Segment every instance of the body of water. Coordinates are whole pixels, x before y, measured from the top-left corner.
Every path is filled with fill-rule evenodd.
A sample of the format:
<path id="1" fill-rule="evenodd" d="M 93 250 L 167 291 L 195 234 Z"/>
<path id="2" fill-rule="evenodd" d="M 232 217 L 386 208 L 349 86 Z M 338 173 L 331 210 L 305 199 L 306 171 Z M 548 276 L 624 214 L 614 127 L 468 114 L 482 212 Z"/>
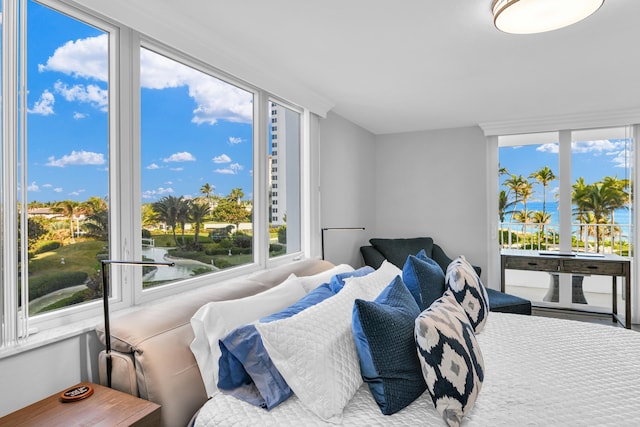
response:
<path id="1" fill-rule="evenodd" d="M 144 282 L 166 281 L 177 280 L 192 277 L 193 270 L 204 268 L 216 269 L 213 266 L 194 260 L 175 258 L 166 258 L 167 253 L 169 248 L 155 247 L 146 247 L 141 250 L 143 256 L 154 261 L 163 262 L 171 261 L 176 263 L 174 267 L 159 267 L 154 271 L 144 277 Z"/>
<path id="2" fill-rule="evenodd" d="M 551 215 L 550 223 L 545 228 L 553 228 L 557 230 L 559 226 L 559 216 L 558 201 L 547 201 L 546 206 L 546 212 Z M 614 218 L 615 224 L 622 225 L 630 225 L 630 211 L 627 209 L 619 209 L 614 211 Z M 531 212 L 536 211 L 543 211 L 543 201 L 529 201 L 527 204 L 527 210 Z M 511 214 L 506 214 L 504 223 L 508 224 L 511 218 Z M 523 209 L 522 203 L 518 203 L 517 210 L 519 211 Z M 518 224 L 515 220 L 512 224 Z"/>

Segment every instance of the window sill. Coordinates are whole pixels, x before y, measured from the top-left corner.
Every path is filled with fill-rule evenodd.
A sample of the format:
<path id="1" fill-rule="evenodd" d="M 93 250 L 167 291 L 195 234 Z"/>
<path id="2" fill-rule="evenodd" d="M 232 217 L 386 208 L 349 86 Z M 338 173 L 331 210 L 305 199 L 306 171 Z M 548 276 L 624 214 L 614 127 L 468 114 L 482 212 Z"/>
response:
<path id="1" fill-rule="evenodd" d="M 19 342 L 0 349 L 0 360 L 17 355 L 23 352 L 29 351 L 81 335 L 94 330 L 97 324 L 103 321 L 103 316 L 90 318 L 59 327 L 40 330 L 31 334 L 25 339 L 21 339 Z"/>

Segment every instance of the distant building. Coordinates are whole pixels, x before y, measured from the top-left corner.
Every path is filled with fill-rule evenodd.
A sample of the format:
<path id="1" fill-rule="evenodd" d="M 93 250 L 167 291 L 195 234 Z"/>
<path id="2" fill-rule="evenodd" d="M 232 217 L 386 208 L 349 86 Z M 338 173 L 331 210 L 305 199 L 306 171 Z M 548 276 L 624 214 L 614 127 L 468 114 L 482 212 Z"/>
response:
<path id="1" fill-rule="evenodd" d="M 62 218 L 65 216 L 59 212 L 57 212 L 50 208 L 46 207 L 42 207 L 40 208 L 36 208 L 28 209 L 27 214 L 30 217 L 43 217 L 49 219 L 58 218 Z"/>

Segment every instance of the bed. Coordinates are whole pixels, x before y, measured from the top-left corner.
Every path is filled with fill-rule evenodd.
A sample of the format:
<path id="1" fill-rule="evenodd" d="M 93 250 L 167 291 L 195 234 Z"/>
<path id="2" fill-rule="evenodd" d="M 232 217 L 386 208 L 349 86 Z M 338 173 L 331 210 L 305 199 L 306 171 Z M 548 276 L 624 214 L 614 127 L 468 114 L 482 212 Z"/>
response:
<path id="1" fill-rule="evenodd" d="M 474 335 L 483 358 L 483 379 L 475 401 L 462 419 L 462 426 L 566 426 L 570 425 L 631 426 L 640 423 L 640 333 L 609 325 L 488 311 L 481 331 Z M 334 390 L 330 385 L 345 382 L 344 378 L 354 374 L 353 348 L 340 347 L 331 339 L 324 344 L 318 335 L 337 328 L 327 326 L 327 318 L 333 324 L 340 324 L 339 316 L 329 313 L 324 320 L 319 308 L 326 300 L 279 323 L 291 322 L 290 329 L 258 325 L 267 342 L 274 337 L 285 341 L 296 335 L 289 349 L 279 356 L 286 362 L 300 358 L 299 363 L 286 375 L 294 394 L 270 410 L 248 403 L 225 392 L 214 392 L 191 422 L 195 426 L 319 426 L 323 425 L 370 426 L 445 425 L 442 414 L 438 412 L 428 391 L 421 393 L 411 404 L 391 415 L 383 415 L 367 382 L 341 385 Z M 337 403 L 339 413 L 335 416 L 319 416 L 318 405 L 344 392 L 340 387 L 351 389 L 343 403 Z M 378 289 L 399 271 L 388 267 L 385 275 L 380 276 L 374 293 L 382 295 Z M 308 320 L 317 319 L 317 325 L 296 322 L 305 315 Z M 348 286 L 371 276 L 349 279 Z M 369 299 L 378 301 L 380 295 L 368 295 Z M 325 363 L 334 356 L 335 364 Z M 322 346 L 314 349 L 315 340 Z M 305 348 L 301 356 L 295 352 Z M 308 331 L 297 336 L 299 330 Z"/>

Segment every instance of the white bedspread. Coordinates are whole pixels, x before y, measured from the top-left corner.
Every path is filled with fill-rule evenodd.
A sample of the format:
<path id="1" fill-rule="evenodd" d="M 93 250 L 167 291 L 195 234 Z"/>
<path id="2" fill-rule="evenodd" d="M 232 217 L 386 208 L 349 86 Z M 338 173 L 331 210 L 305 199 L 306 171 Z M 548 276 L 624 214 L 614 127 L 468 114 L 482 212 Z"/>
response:
<path id="1" fill-rule="evenodd" d="M 540 317 L 498 313 L 492 312 L 484 330 L 477 336 L 485 362 L 485 381 L 472 413 L 464 419 L 463 426 L 640 426 L 640 333 L 612 326 Z M 205 404 L 197 417 L 195 426 L 311 426 L 328 425 L 302 406 L 295 396 L 269 412 L 223 394 L 217 394 Z M 429 396 L 426 392 L 409 407 L 391 416 L 382 415 L 370 394 L 366 383 L 358 391 L 344 411 L 343 426 L 440 426 L 445 424 L 434 408 Z"/>

